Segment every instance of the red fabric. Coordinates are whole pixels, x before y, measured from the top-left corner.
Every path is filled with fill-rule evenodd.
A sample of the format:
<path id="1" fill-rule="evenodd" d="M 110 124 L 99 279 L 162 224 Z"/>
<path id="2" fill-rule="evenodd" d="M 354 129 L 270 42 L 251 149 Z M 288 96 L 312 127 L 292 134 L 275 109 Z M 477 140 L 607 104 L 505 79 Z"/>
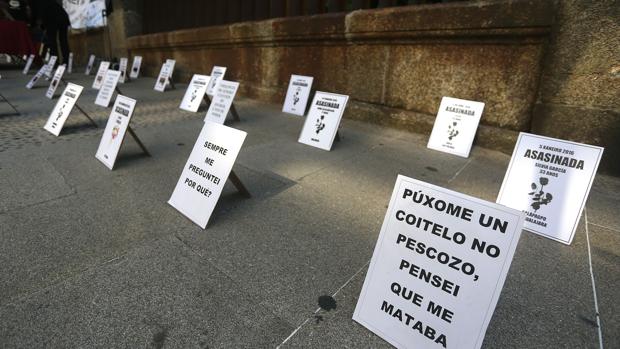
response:
<path id="1" fill-rule="evenodd" d="M 34 54 L 36 53 L 35 46 L 32 40 L 26 23 L 21 21 L 0 20 L 0 53 L 16 55 Z"/>

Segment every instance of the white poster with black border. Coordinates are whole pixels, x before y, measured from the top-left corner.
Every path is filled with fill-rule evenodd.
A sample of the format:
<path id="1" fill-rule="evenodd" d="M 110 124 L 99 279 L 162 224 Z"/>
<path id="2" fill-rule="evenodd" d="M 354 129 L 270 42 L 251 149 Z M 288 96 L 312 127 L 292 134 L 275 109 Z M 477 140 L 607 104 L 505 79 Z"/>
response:
<path id="1" fill-rule="evenodd" d="M 398 348 L 422 349 L 431 348 L 480 348 L 498 300 L 519 240 L 524 220 L 522 212 L 400 175 L 397 179 L 354 314 L 353 319 Z"/>
<path id="2" fill-rule="evenodd" d="M 313 81 L 313 77 L 292 74 L 290 80 L 282 110 L 283 112 L 303 116 L 305 112 Z"/>
<path id="3" fill-rule="evenodd" d="M 180 109 L 181 109 L 193 112 L 197 112 L 202 101 L 205 95 L 207 86 L 209 82 L 210 77 L 205 75 L 194 74 L 190 83 L 187 88 L 186 92 L 182 101 L 180 105 Z"/>
<path id="4" fill-rule="evenodd" d="M 227 68 L 225 67 L 218 66 L 214 66 L 211 73 L 210 77 L 210 81 L 207 88 L 207 95 L 212 96 L 214 92 L 214 89 L 219 80 L 224 78 Z"/>
<path id="5" fill-rule="evenodd" d="M 91 72 L 95 62 L 95 58 L 96 58 L 94 54 L 91 54 L 89 57 L 89 58 L 85 71 L 85 75 L 90 75 Z"/>
<path id="6" fill-rule="evenodd" d="M 121 83 L 125 83 L 126 77 L 126 73 L 128 61 L 128 58 L 124 57 L 122 58 L 120 58 L 119 65 L 119 72 L 121 73 L 120 75 L 119 82 Z"/>
<path id="7" fill-rule="evenodd" d="M 219 124 L 207 121 L 205 122 L 168 203 L 199 226 L 205 228 L 216 205 L 247 134 L 242 131 Z"/>
<path id="8" fill-rule="evenodd" d="M 69 55 L 68 59 L 67 68 L 66 70 L 68 74 L 72 74 L 73 58 L 73 52 L 70 52 Z"/>
<path id="9" fill-rule="evenodd" d="M 468 158 L 484 107 L 484 103 L 479 102 L 448 97 L 443 97 L 437 115 L 432 132 L 427 145 L 428 148 L 464 157 Z"/>
<path id="10" fill-rule="evenodd" d="M 22 72 L 25 76 L 26 75 L 28 74 L 33 62 L 35 55 L 33 54 L 31 54 L 29 55 L 24 68 Z"/>
<path id="11" fill-rule="evenodd" d="M 105 75 L 103 83 L 96 97 L 95 104 L 107 108 L 115 92 L 118 81 L 121 73 L 118 71 L 112 70 L 108 70 Z"/>
<path id="12" fill-rule="evenodd" d="M 37 72 L 29 81 L 26 86 L 27 89 L 32 89 L 43 76 L 48 67 L 47 65 L 43 65 Z"/>
<path id="13" fill-rule="evenodd" d="M 170 63 L 168 59 L 162 66 L 154 87 L 154 90 L 161 92 L 164 92 L 166 87 L 169 83 L 170 76 L 173 68 Z"/>
<path id="14" fill-rule="evenodd" d="M 329 151 L 332 146 L 345 108 L 349 97 L 350 96 L 317 91 L 314 96 L 310 109 L 298 141 L 305 144 Z"/>
<path id="15" fill-rule="evenodd" d="M 142 59 L 142 57 L 140 56 L 134 56 L 134 57 L 130 74 L 130 78 L 135 79 L 137 79 L 139 75 Z"/>
<path id="16" fill-rule="evenodd" d="M 71 111 L 80 95 L 83 90 L 82 86 L 71 83 L 68 83 L 62 94 L 51 113 L 44 127 L 44 129 L 56 136 L 59 135 Z"/>
<path id="17" fill-rule="evenodd" d="M 45 96 L 50 99 L 53 99 L 56 90 L 61 80 L 65 70 L 65 65 L 59 65 L 57 68 L 51 81 Z"/>
<path id="18" fill-rule="evenodd" d="M 44 73 L 47 79 L 51 79 L 54 67 L 56 63 L 58 57 L 56 56 L 51 56 L 51 57 L 48 63 L 47 64 L 47 68 Z"/>
<path id="19" fill-rule="evenodd" d="M 529 231 L 568 245 L 572 242 L 602 156 L 604 148 L 580 143 L 546 137 L 522 132 L 520 133 L 497 199 L 497 203 L 523 211 L 526 215 L 524 228 Z"/>
<path id="20" fill-rule="evenodd" d="M 122 144 L 136 104 L 136 100 L 122 95 L 117 96 L 103 134 L 95 156 L 99 160 L 107 167 L 112 170 Z"/>
<path id="21" fill-rule="evenodd" d="M 100 64 L 94 80 L 92 86 L 92 88 L 96 89 L 100 89 L 103 83 L 103 81 L 107 71 L 109 70 L 110 62 L 106 61 L 102 61 Z"/>
<path id="22" fill-rule="evenodd" d="M 212 98 L 211 103 L 205 117 L 204 121 L 209 121 L 224 124 L 225 121 L 239 86 L 239 83 L 225 80 L 219 80 L 214 90 L 215 93 Z"/>

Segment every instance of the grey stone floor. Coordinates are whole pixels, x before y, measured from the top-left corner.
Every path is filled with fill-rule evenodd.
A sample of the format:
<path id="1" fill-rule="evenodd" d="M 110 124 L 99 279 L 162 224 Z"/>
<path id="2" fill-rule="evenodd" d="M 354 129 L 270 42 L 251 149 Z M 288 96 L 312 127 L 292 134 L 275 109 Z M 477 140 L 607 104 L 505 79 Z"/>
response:
<path id="1" fill-rule="evenodd" d="M 114 171 L 107 170 L 94 156 L 102 130 L 90 127 L 78 113 L 72 113 L 61 136 L 56 138 L 42 128 L 55 102 L 44 98 L 45 87 L 25 90 L 27 77 L 16 71 L 1 71 L 0 92 L 22 111 L 22 116 L 0 116 L 0 348 L 237 348 L 241 347 L 386 348 L 390 346 L 351 319 L 397 174 L 403 174 L 494 202 L 510 156 L 476 147 L 468 160 L 425 149 L 427 137 L 344 119 L 341 130 L 342 139 L 330 153 L 296 143 L 304 119 L 280 113 L 280 106 L 239 98 L 236 103 L 243 121 L 231 125 L 249 133 L 234 169 L 255 196 L 245 200 L 227 185 L 207 230 L 198 228 L 166 203 L 201 127 L 205 110 L 195 114 L 177 109 L 186 85 L 161 94 L 152 90 L 154 79 L 145 78 L 120 86 L 125 94 L 139 101 L 131 124 L 154 156 L 145 158 L 131 138 L 127 138 Z M 569 247 L 524 231 L 484 343 L 485 348 L 598 348 L 598 339 L 586 239 L 589 233 L 605 346 L 620 349 L 620 179 L 598 175 L 573 244 Z M 86 86 L 79 103 L 103 127 L 110 110 L 93 105 L 96 93 L 90 87 L 93 78 L 74 72 L 67 80 Z M 334 296 L 338 307 L 329 311 L 319 309 L 317 299 L 324 295 Z M 9 111 L 5 103 L 0 103 L 0 115 Z"/>

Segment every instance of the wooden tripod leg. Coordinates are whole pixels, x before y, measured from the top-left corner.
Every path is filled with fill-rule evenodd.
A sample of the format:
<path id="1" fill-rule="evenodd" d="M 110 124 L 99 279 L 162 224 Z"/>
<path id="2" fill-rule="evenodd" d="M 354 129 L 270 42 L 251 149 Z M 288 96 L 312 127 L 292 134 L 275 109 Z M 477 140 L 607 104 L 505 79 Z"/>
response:
<path id="1" fill-rule="evenodd" d="M 228 178 L 233 184 L 237 189 L 240 194 L 247 198 L 251 198 L 251 194 L 250 193 L 232 169 L 231 171 Z"/>
<path id="2" fill-rule="evenodd" d="M 7 114 L 3 114 L 6 115 L 21 115 L 21 114 L 12 103 L 9 102 L 8 99 L 1 94 L 0 95 L 5 102 L 15 111 L 15 113 Z"/>
<path id="3" fill-rule="evenodd" d="M 230 112 L 232 115 L 234 120 L 239 122 L 241 121 L 238 113 L 235 107 L 234 103 L 235 102 L 231 103 Z"/>
<path id="4" fill-rule="evenodd" d="M 341 141 L 341 140 L 340 136 L 339 131 L 337 131 L 335 137 L 335 141 L 339 141 L 337 142 Z"/>
<path id="5" fill-rule="evenodd" d="M 142 150 L 147 156 L 151 157 L 151 155 L 148 151 L 144 145 L 135 133 L 131 127 L 129 124 L 127 129 L 130 134 Z"/>
<path id="6" fill-rule="evenodd" d="M 99 127 L 97 123 L 80 107 L 79 106 L 76 101 L 75 106 L 90 122 L 97 128 Z"/>
<path id="7" fill-rule="evenodd" d="M 207 94 L 205 92 L 205 95 L 203 96 L 203 100 L 206 104 L 208 109 L 209 105 L 210 107 L 211 101 L 211 100 Z"/>

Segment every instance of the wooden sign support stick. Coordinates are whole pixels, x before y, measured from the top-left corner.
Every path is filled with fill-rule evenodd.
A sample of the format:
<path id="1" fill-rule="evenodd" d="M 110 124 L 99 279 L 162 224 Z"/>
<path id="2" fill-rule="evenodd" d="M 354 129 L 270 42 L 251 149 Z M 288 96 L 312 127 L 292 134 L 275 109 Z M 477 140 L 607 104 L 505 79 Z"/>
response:
<path id="1" fill-rule="evenodd" d="M 2 116 L 6 116 L 21 115 L 21 114 L 12 103 L 10 103 L 6 97 L 1 94 L 0 93 L 0 97 L 15 111 L 14 113 L 2 114 Z"/>
<path id="2" fill-rule="evenodd" d="M 232 169 L 231 171 L 228 178 L 237 189 L 240 194 L 247 198 L 251 198 L 251 195 L 240 179 Z"/>

